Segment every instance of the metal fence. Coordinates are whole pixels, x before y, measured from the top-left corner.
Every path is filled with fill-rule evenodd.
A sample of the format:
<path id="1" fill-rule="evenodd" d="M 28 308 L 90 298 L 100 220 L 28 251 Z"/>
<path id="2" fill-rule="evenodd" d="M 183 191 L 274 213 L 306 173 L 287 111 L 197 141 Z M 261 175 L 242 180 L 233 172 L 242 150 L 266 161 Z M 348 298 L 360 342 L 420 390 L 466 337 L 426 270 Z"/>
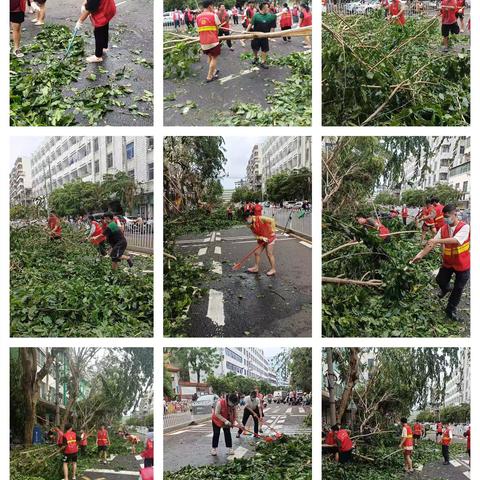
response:
<path id="1" fill-rule="evenodd" d="M 211 417 L 211 414 L 194 415 L 189 411 L 187 412 L 181 412 L 166 414 L 163 415 L 163 429 L 173 429 L 183 425 L 187 425 L 192 422 L 199 422 L 204 421 Z"/>
<path id="2" fill-rule="evenodd" d="M 125 229 L 125 236 L 127 240 L 129 249 L 136 250 L 146 253 L 153 253 L 154 245 L 154 231 L 153 224 L 145 224 L 141 225 L 135 224 L 126 224 Z"/>
<path id="3" fill-rule="evenodd" d="M 339 14 L 344 15 L 370 14 L 382 9 L 379 3 L 364 1 L 366 2 L 353 2 L 337 4 L 331 3 L 327 4 L 323 11 L 328 13 L 334 11 Z M 422 16 L 420 15 L 431 17 L 438 15 L 440 6 L 432 2 L 424 2 L 417 6 L 413 3 L 407 3 L 405 6 L 405 14 L 407 17 L 414 16 Z"/>
<path id="4" fill-rule="evenodd" d="M 276 225 L 284 229 L 288 229 L 310 237 L 312 236 L 312 227 L 311 210 L 303 211 L 299 209 L 292 209 L 269 207 L 263 209 L 263 215 L 272 217 L 276 220 Z"/>

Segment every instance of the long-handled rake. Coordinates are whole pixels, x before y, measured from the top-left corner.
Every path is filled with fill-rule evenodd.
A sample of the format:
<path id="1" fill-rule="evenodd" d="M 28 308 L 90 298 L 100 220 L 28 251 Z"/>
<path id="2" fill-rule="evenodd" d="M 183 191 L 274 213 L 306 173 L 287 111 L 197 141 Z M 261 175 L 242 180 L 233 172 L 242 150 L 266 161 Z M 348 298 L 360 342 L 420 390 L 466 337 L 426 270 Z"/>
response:
<path id="1" fill-rule="evenodd" d="M 253 249 L 238 262 L 234 264 L 232 268 L 233 270 L 237 270 L 241 268 L 246 261 L 259 249 L 264 247 L 264 243 L 262 243 L 258 245 Z"/>

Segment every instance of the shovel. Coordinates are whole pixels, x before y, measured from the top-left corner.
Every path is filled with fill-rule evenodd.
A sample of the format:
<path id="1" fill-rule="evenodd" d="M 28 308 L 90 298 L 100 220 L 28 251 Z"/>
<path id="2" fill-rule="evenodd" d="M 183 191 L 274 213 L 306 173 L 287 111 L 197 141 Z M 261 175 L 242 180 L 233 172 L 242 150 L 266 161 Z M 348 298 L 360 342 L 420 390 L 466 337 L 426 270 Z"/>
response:
<path id="1" fill-rule="evenodd" d="M 79 28 L 74 28 L 74 30 L 72 36 L 70 40 L 64 56 L 62 59 L 62 63 L 67 58 L 70 52 L 74 42 L 75 38 L 77 35 L 79 30 L 77 29 Z"/>
<path id="2" fill-rule="evenodd" d="M 233 270 L 237 270 L 241 268 L 242 266 L 246 261 L 250 257 L 259 249 L 264 247 L 264 244 L 262 243 L 258 245 L 253 249 L 244 257 L 238 262 L 234 264 L 232 268 Z"/>

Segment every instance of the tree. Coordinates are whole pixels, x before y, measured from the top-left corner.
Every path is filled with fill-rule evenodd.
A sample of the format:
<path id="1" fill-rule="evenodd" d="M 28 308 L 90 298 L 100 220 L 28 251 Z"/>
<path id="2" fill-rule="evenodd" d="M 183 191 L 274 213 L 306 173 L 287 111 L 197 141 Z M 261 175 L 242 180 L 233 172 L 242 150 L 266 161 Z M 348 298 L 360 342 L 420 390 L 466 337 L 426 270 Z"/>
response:
<path id="1" fill-rule="evenodd" d="M 286 349 L 274 357 L 274 363 L 276 366 L 276 371 L 284 378 L 290 377 L 290 385 L 292 388 L 299 389 L 306 392 L 311 392 L 312 388 L 312 354 L 310 348 L 294 348 L 290 349 Z"/>
<path id="2" fill-rule="evenodd" d="M 333 349 L 330 347 L 326 348 L 327 354 L 327 388 L 329 395 L 329 417 L 330 425 L 333 425 L 337 422 L 336 411 L 335 386 L 336 378 L 333 367 Z"/>
<path id="3" fill-rule="evenodd" d="M 100 185 L 102 194 L 105 199 L 107 199 L 108 205 L 120 204 L 123 209 L 131 213 L 135 205 L 137 199 L 143 195 L 143 187 L 125 172 L 118 172 L 114 174 L 105 174 Z"/>
<path id="4" fill-rule="evenodd" d="M 262 192 L 253 190 L 247 187 L 240 187 L 235 189 L 232 195 L 231 201 L 235 203 L 242 202 L 250 202 L 259 201 L 262 197 Z"/>
<path id="5" fill-rule="evenodd" d="M 434 186 L 426 188 L 425 190 L 416 189 L 407 190 L 402 193 L 402 202 L 410 206 L 418 207 L 424 205 L 426 199 L 430 199 L 433 197 L 438 197 L 441 203 L 445 205 L 451 203 L 455 204 L 459 200 L 463 193 L 448 185 L 444 184 L 438 184 Z"/>
<path id="6" fill-rule="evenodd" d="M 275 202 L 299 200 L 299 201 L 311 199 L 312 190 L 311 181 L 311 171 L 305 167 L 300 169 L 296 169 L 290 172 L 282 172 L 275 175 L 268 179 L 266 185 L 266 195 L 268 199 Z"/>
<path id="7" fill-rule="evenodd" d="M 219 365 L 222 357 L 215 348 L 200 347 L 202 348 L 173 348 L 171 352 L 173 356 L 173 363 L 176 363 L 182 370 L 182 374 L 183 378 L 189 378 L 189 373 L 191 369 L 197 375 L 197 383 L 200 383 L 201 373 L 211 374 L 215 368 Z"/>
<path id="8" fill-rule="evenodd" d="M 393 206 L 397 205 L 399 201 L 399 197 L 396 195 L 390 192 L 381 192 L 374 198 L 374 203 L 378 205 L 388 206 L 393 205 Z"/>

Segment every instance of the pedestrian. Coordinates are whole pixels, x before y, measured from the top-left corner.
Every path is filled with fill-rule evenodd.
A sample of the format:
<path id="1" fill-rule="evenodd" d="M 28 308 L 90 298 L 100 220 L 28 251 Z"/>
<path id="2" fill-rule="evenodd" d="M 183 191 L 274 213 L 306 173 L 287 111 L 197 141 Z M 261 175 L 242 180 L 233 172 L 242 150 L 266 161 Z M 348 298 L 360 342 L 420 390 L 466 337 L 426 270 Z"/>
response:
<path id="1" fill-rule="evenodd" d="M 332 426 L 326 434 L 324 442 L 325 446 L 322 450 L 324 449 L 326 454 L 331 455 L 337 463 L 339 460 L 339 452 L 337 444 L 335 437 L 335 432 Z"/>
<path id="2" fill-rule="evenodd" d="M 397 25 L 404 26 L 406 22 L 405 13 L 405 3 L 400 0 L 390 0 L 388 7 L 389 16 L 388 18 L 392 24 Z"/>
<path id="3" fill-rule="evenodd" d="M 212 416 L 212 422 L 213 434 L 211 455 L 216 457 L 218 448 L 219 440 L 221 431 L 223 430 L 225 443 L 228 450 L 227 455 L 234 455 L 231 433 L 231 428 L 235 425 L 237 417 L 237 413 L 236 411 L 239 399 L 237 393 L 232 393 L 224 397 L 219 399 L 216 404 Z"/>
<path id="4" fill-rule="evenodd" d="M 231 34 L 230 21 L 230 16 L 225 7 L 222 3 L 219 8 L 217 14 L 220 22 L 219 31 L 218 30 L 219 37 L 224 36 L 228 36 Z M 230 51 L 234 51 L 231 39 L 226 41 L 228 47 L 229 47 Z"/>
<path id="5" fill-rule="evenodd" d="M 202 0 L 203 10 L 198 16 L 196 20 L 198 29 L 200 46 L 204 54 L 208 56 L 208 71 L 206 81 L 207 84 L 218 78 L 219 72 L 217 68 L 217 59 L 221 52 L 221 45 L 219 39 L 219 32 L 218 28 L 220 24 L 218 16 L 214 13 L 213 0 Z"/>
<path id="6" fill-rule="evenodd" d="M 433 236 L 436 234 L 435 223 L 435 218 L 436 214 L 435 209 L 432 204 L 430 199 L 426 199 L 425 204 L 419 211 L 418 217 L 418 221 L 423 222 L 422 227 L 422 232 L 421 239 L 422 245 L 425 241 L 427 232 L 431 232 Z"/>
<path id="7" fill-rule="evenodd" d="M 116 7 L 115 0 L 85 0 L 82 9 L 80 17 L 76 24 L 76 29 L 79 30 L 81 29 L 85 20 L 89 17 L 94 27 L 95 49 L 95 54 L 88 57 L 85 59 L 89 63 L 99 63 L 104 61 L 104 54 L 108 52 L 109 42 L 109 28 L 110 22 L 114 17 L 116 13 Z"/>
<path id="8" fill-rule="evenodd" d="M 127 241 L 123 233 L 116 222 L 114 220 L 114 215 L 110 212 L 106 212 L 103 216 L 106 226 L 103 232 L 107 241 L 112 248 L 110 254 L 112 262 L 112 269 L 114 270 L 118 269 L 118 265 L 121 260 L 126 260 L 130 268 L 133 267 L 132 257 L 124 254 L 127 247 Z"/>
<path id="9" fill-rule="evenodd" d="M 276 27 L 276 23 L 277 17 L 269 11 L 268 3 L 262 2 L 259 6 L 259 11 L 255 13 L 250 23 L 247 28 L 247 32 L 252 31 L 266 33 L 273 31 Z M 265 69 L 269 68 L 267 64 L 267 54 L 269 51 L 269 38 L 257 38 L 252 38 L 251 47 L 254 57 L 252 64 L 257 65 L 259 61 L 258 55 L 261 50 L 261 58 L 260 67 Z"/>
<path id="10" fill-rule="evenodd" d="M 180 28 L 181 22 L 181 18 L 180 13 L 178 9 L 174 9 L 176 10 L 173 13 L 174 28 L 177 33 Z"/>
<path id="11" fill-rule="evenodd" d="M 187 29 L 194 29 L 194 15 L 188 6 L 184 13 L 185 22 Z"/>
<path id="12" fill-rule="evenodd" d="M 467 429 L 464 433 L 464 437 L 467 439 L 466 451 L 468 455 L 469 459 L 469 466 L 470 464 L 470 430 L 471 426 L 469 425 Z"/>
<path id="13" fill-rule="evenodd" d="M 37 0 L 32 4 L 32 8 L 33 6 L 35 12 L 34 17 L 31 21 L 34 25 L 39 26 L 43 26 L 45 22 L 46 10 L 46 0 Z"/>
<path id="14" fill-rule="evenodd" d="M 414 445 L 412 428 L 410 426 L 407 422 L 407 418 L 403 417 L 401 420 L 402 428 L 401 441 L 399 445 L 399 449 L 403 449 L 404 461 L 404 470 L 409 473 L 413 473 L 413 462 L 412 458 Z"/>
<path id="15" fill-rule="evenodd" d="M 274 219 L 270 217 L 252 215 L 249 210 L 246 214 L 245 219 L 251 230 L 254 234 L 260 247 L 259 249 L 255 251 L 255 265 L 247 270 L 250 273 L 258 273 L 259 271 L 261 257 L 261 253 L 265 250 L 271 269 L 267 272 L 267 276 L 272 276 L 276 274 L 276 266 L 274 254 L 274 246 L 276 239 L 276 228 Z"/>
<path id="16" fill-rule="evenodd" d="M 154 444 L 153 435 L 149 437 L 148 438 L 148 433 L 147 436 L 145 450 L 140 453 L 140 454 L 144 460 L 144 467 L 146 468 L 155 466 L 154 465 Z M 148 432 L 153 434 L 153 428 L 149 426 Z"/>
<path id="17" fill-rule="evenodd" d="M 124 435 L 124 437 L 130 445 L 131 447 L 131 451 L 132 455 L 136 455 L 136 446 L 139 442 L 139 440 L 138 436 L 126 432 Z"/>
<path id="18" fill-rule="evenodd" d="M 435 441 L 438 442 L 438 437 L 440 436 L 441 438 L 443 431 L 443 426 L 442 422 L 437 422 L 436 427 L 436 434 Z"/>
<path id="19" fill-rule="evenodd" d="M 408 214 L 408 209 L 406 205 L 407 204 L 403 204 L 402 211 L 401 213 L 404 226 L 408 225 L 407 224 Z"/>
<path id="20" fill-rule="evenodd" d="M 387 227 L 383 225 L 379 218 L 375 219 L 371 217 L 368 217 L 362 213 L 361 213 L 356 216 L 357 223 L 367 228 L 373 229 L 377 231 L 378 235 L 383 241 L 388 242 L 391 240 L 390 231 Z"/>
<path id="21" fill-rule="evenodd" d="M 110 444 L 109 436 L 104 424 L 102 424 L 97 432 L 97 438 L 96 442 L 97 446 L 97 450 L 100 458 L 100 463 L 107 464 L 107 451 Z"/>
<path id="22" fill-rule="evenodd" d="M 334 432 L 336 442 L 338 450 L 338 461 L 341 463 L 348 463 L 352 461 L 352 454 L 354 445 L 347 430 L 342 428 L 338 423 L 331 428 Z"/>
<path id="23" fill-rule="evenodd" d="M 65 432 L 63 435 L 62 458 L 64 479 L 65 480 L 69 480 L 69 464 L 73 465 L 72 466 L 72 479 L 75 480 L 76 476 L 78 450 L 77 437 L 76 433 L 73 429 L 72 425 L 68 424 L 65 427 Z"/>
<path id="24" fill-rule="evenodd" d="M 294 24 L 297 24 L 299 20 L 299 9 L 297 4 L 295 3 L 293 7 L 292 8 L 292 19 Z"/>
<path id="25" fill-rule="evenodd" d="M 447 422 L 444 427 L 444 428 L 441 441 L 442 449 L 442 455 L 444 459 L 443 465 L 450 465 L 449 447 L 452 441 L 453 435 L 452 436 L 452 431 L 450 427 L 450 424 Z"/>
<path id="26" fill-rule="evenodd" d="M 58 240 L 62 238 L 62 229 L 60 219 L 54 210 L 51 210 L 48 218 L 47 225 L 48 223 L 49 235 L 51 240 Z"/>
<path id="27" fill-rule="evenodd" d="M 21 41 L 21 29 L 22 25 L 25 20 L 26 3 L 25 0 L 10 0 L 10 26 L 12 34 L 13 46 L 13 54 L 18 58 L 25 56 L 21 51 L 20 43 Z"/>
<path id="28" fill-rule="evenodd" d="M 293 23 L 292 18 L 292 13 L 287 3 L 283 3 L 283 9 L 280 18 L 280 25 L 281 31 L 291 30 L 292 28 Z M 290 36 L 286 36 L 282 38 L 284 42 L 291 42 L 291 38 Z"/>
<path id="29" fill-rule="evenodd" d="M 460 302 L 464 288 L 470 277 L 470 225 L 458 220 L 456 206 L 450 203 L 443 208 L 443 212 L 446 224 L 441 229 L 434 238 L 430 240 L 422 251 L 417 254 L 411 262 L 416 263 L 431 252 L 438 245 L 442 245 L 442 265 L 437 275 L 436 280 L 440 288 L 438 296 L 441 299 L 450 293 L 446 309 L 446 313 L 447 317 L 453 320 L 459 320 L 457 313 L 457 308 Z M 453 289 L 450 283 L 453 275 L 455 275 L 455 279 Z"/>
<path id="30" fill-rule="evenodd" d="M 465 26 L 464 23 L 465 0 L 457 0 L 457 7 L 455 15 L 457 19 L 457 21 L 459 20 L 460 22 L 460 26 L 459 24 L 460 29 L 460 33 L 464 33 Z"/>
<path id="31" fill-rule="evenodd" d="M 418 442 L 422 436 L 423 427 L 421 423 L 417 421 L 416 421 L 414 425 L 413 432 L 414 444 L 415 446 L 419 443 Z"/>
<path id="32" fill-rule="evenodd" d="M 233 210 L 231 205 L 230 204 L 227 208 L 227 218 L 229 221 L 233 220 Z"/>
<path id="33" fill-rule="evenodd" d="M 234 25 L 238 25 L 238 9 L 235 4 L 231 10 L 232 16 L 232 20 L 233 18 Z"/>
<path id="34" fill-rule="evenodd" d="M 245 427 L 251 415 L 254 423 L 254 436 L 258 438 L 259 429 L 260 407 L 261 401 L 257 395 L 257 391 L 253 390 L 249 395 L 245 397 L 245 406 L 241 423 L 241 425 L 238 430 L 236 437 L 239 438 L 244 430 L 245 429 L 241 427 Z"/>
<path id="35" fill-rule="evenodd" d="M 90 229 L 87 238 L 88 241 L 97 248 L 101 256 L 105 256 L 107 252 L 106 241 L 105 235 L 103 233 L 103 227 L 102 223 L 97 221 L 92 215 L 89 216 L 90 224 Z"/>
<path id="36" fill-rule="evenodd" d="M 457 10 L 457 0 L 442 0 L 441 4 L 440 15 L 442 20 L 442 24 L 441 31 L 443 39 L 443 52 L 447 53 L 449 50 L 449 38 L 450 34 L 455 35 L 460 33 L 460 28 L 457 22 L 456 12 Z"/>
<path id="37" fill-rule="evenodd" d="M 84 456 L 86 455 L 86 451 L 88 444 L 88 436 L 84 429 L 81 429 L 80 432 L 80 443 L 79 441 L 80 451 L 81 455 Z"/>
<path id="38" fill-rule="evenodd" d="M 303 3 L 300 6 L 300 17 L 299 26 L 300 28 L 305 27 L 312 26 L 312 15 L 310 7 L 307 4 Z M 311 49 L 312 47 L 312 36 L 305 36 L 305 42 L 304 48 Z"/>

